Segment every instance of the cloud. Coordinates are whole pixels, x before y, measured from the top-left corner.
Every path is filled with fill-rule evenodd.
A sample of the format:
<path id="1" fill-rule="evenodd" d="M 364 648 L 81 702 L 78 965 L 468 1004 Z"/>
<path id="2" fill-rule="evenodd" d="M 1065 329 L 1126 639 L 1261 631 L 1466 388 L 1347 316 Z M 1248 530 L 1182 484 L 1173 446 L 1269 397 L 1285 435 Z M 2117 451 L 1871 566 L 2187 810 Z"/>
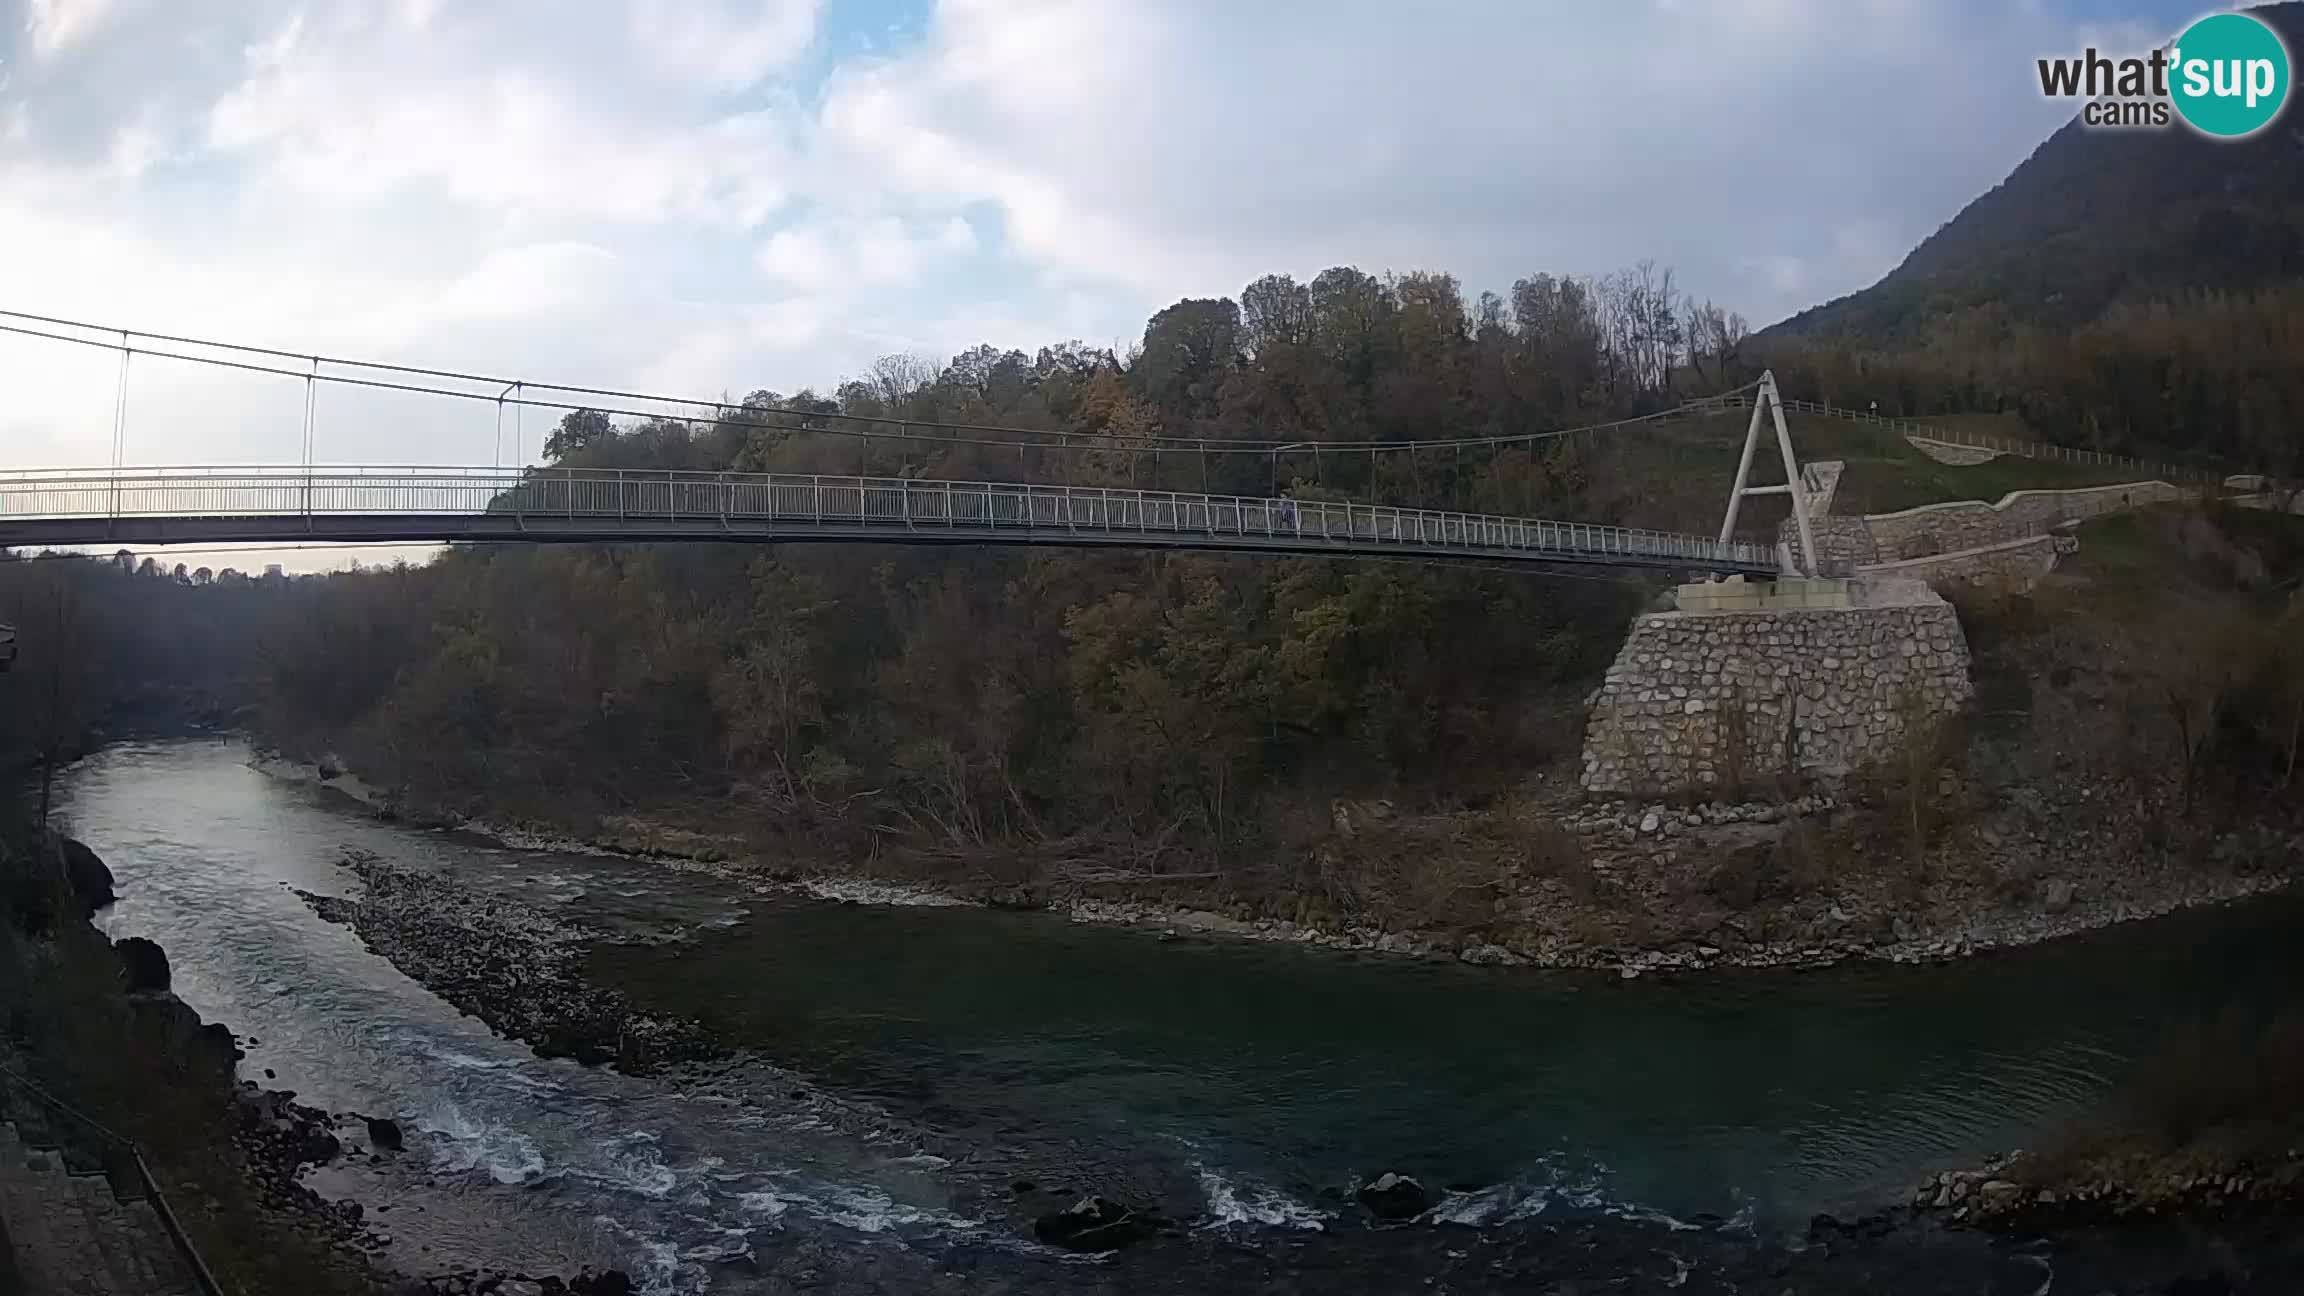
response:
<path id="1" fill-rule="evenodd" d="M 856 288 L 913 283 L 933 261 L 973 254 L 979 246 L 972 227 L 960 216 L 924 221 L 909 221 L 891 216 L 848 220 L 820 220 L 779 230 L 761 245 L 754 263 L 770 280 L 813 293 L 845 293 Z"/>
<path id="2" fill-rule="evenodd" d="M 73 45 L 90 37 L 115 16 L 116 0 L 27 0 L 26 31 L 32 56 L 37 59 L 51 60 L 68 51 Z"/>
<path id="3" fill-rule="evenodd" d="M 1762 322 L 1864 284 L 2019 160 L 2064 114 L 2029 82 L 2031 58 L 2084 45 L 2145 44 L 2151 28 L 2123 9 L 2076 20 L 2052 0 L 1623 0 L 1566 7 L 1432 0 L 1408 23 L 1390 0 L 1334 0 L 1318 9 L 1206 0 L 932 0 L 916 22 L 810 0 L 592 0 L 574 21 L 565 0 L 241 0 L 225 6 L 139 0 L 28 0 L 21 30 L 0 32 L 0 306 L 526 378 L 723 393 L 829 387 L 889 350 L 948 355 L 980 341 L 1027 349 L 1072 337 L 1126 345 L 1152 311 L 1183 296 L 1229 294 L 1269 270 L 1308 276 L 1331 264 L 1454 270 L 1474 292 L 1538 271 L 1599 272 L 1652 256 L 1695 291 Z M 134 385 L 141 456 L 275 458 L 296 453 L 301 402 L 293 384 L 212 382 L 139 360 Z M 0 411 L 0 461 L 103 461 L 109 444 L 106 365 L 0 340 L 12 398 Z M 421 418 L 389 399 L 325 404 L 326 453 L 335 458 L 472 458 L 493 447 L 492 408 Z"/>
<path id="4" fill-rule="evenodd" d="M 640 0 L 631 9 L 628 26 L 636 44 L 667 71 L 677 76 L 697 78 L 719 90 L 741 90 L 792 64 L 815 39 L 821 0 L 756 0 L 731 6 L 706 0 Z"/>
<path id="5" fill-rule="evenodd" d="M 421 25 L 393 21 L 383 12 L 352 6 L 332 10 L 324 31 L 301 11 L 245 51 L 245 78 L 217 99 L 206 115 L 205 145 L 217 154 L 249 163 L 255 185 L 338 203 L 371 203 L 411 188 L 504 219 L 708 223 L 743 229 L 759 222 L 784 201 L 789 122 L 760 109 L 724 114 L 669 111 L 659 102 L 606 96 L 563 64 L 507 61 L 492 47 L 511 36 L 487 21 L 427 14 Z M 756 38 L 726 51 L 749 61 L 767 56 Z"/>
<path id="6" fill-rule="evenodd" d="M 1231 290 L 1266 269 L 1309 274 L 1330 263 L 1451 268 L 1479 287 L 1538 270 L 1595 272 L 1645 256 L 1680 265 L 1684 281 L 1763 319 L 1809 305 L 1772 266 L 1797 257 L 1813 290 L 1854 289 L 2002 174 L 2063 115 L 2025 85 L 2032 52 L 2068 44 L 2070 24 L 2037 10 L 1892 0 L 1692 0 L 1583 6 L 1425 5 L 1411 24 L 1382 0 L 1338 0 L 1309 23 L 1297 11 L 1208 0 L 947 0 L 925 44 L 899 59 L 835 72 L 818 147 L 873 185 L 996 205 L 1015 254 L 1056 274 L 1158 300 Z M 1835 245 L 1835 230 L 1882 233 Z"/>

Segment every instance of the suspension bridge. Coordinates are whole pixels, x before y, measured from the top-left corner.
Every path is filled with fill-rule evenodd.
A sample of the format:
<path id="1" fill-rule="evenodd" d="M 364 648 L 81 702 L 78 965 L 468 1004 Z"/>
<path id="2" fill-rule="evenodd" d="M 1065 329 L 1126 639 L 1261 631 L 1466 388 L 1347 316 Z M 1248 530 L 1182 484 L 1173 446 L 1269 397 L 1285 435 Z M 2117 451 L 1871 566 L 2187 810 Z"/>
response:
<path id="1" fill-rule="evenodd" d="M 109 467 L 0 471 L 0 547 L 194 543 L 715 542 L 851 542 L 1193 549 L 1339 556 L 1378 555 L 1670 570 L 1690 574 L 1798 574 L 1789 549 L 1734 537 L 1736 506 L 1746 494 L 1789 493 L 1805 526 L 1804 502 L 1772 377 L 1746 386 L 1753 415 L 1726 520 L 1717 535 L 1639 529 L 1573 520 L 1396 506 L 1376 501 L 1378 455 L 1405 455 L 1412 474 L 1420 456 L 1536 446 L 1551 438 L 1641 424 L 1679 411 L 1559 432 L 1450 441 L 1289 443 L 1162 437 L 1095 437 L 1036 429 L 940 423 L 692 400 L 286 352 L 0 311 L 0 333 L 113 352 L 119 357 Z M 664 420 L 666 408 L 783 431 L 826 433 L 879 442 L 1014 449 L 1019 463 L 1052 455 L 1069 467 L 1085 454 L 1197 455 L 1205 479 L 1211 458 L 1266 458 L 1276 488 L 1283 458 L 1367 456 L 1369 502 L 1042 482 L 939 480 L 908 476 L 723 472 L 547 466 L 328 465 L 316 462 L 318 392 L 330 387 L 494 404 L 500 460 L 507 414 L 588 410 Z M 141 359 L 271 376 L 303 384 L 302 463 L 256 466 L 125 464 L 132 365 Z M 1788 484 L 1746 486 L 1764 415 L 1772 407 Z"/>

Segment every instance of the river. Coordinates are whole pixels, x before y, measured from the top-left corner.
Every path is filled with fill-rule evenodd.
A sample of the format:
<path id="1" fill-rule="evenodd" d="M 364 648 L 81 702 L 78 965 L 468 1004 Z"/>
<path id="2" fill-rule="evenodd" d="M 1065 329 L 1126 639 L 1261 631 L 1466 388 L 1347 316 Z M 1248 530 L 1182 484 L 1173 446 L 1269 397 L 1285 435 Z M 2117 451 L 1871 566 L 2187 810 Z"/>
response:
<path id="1" fill-rule="evenodd" d="M 70 828 L 110 862 L 121 892 L 106 929 L 163 943 L 183 999 L 248 1040 L 242 1070 L 327 1109 L 397 1116 L 411 1131 L 402 1165 L 331 1170 L 322 1185 L 385 1207 L 397 1262 L 417 1273 L 483 1262 L 543 1269 L 614 1258 L 660 1291 L 879 1290 L 973 1280 L 973 1290 L 1076 1290 L 1106 1268 L 1032 1247 L 1005 1205 L 1014 1181 L 1133 1197 L 1245 1251 L 1306 1247 L 1366 1229 L 1348 1194 L 1360 1177 L 1400 1169 L 1453 1189 L 1441 1217 L 1491 1230 L 1540 1219 L 1726 1216 L 1764 1237 L 1824 1211 L 1855 1213 L 1892 1202 L 1926 1171 L 2017 1146 L 2086 1104 L 2173 1023 L 2297 980 L 2304 963 L 2294 902 L 2264 901 L 1936 967 L 1870 966 L 1639 979 L 1424 963 L 1073 925 L 1052 917 L 957 908 L 863 906 L 751 893 L 717 880 L 614 857 L 510 850 L 479 838 L 378 823 L 333 791 L 263 775 L 234 741 L 115 746 L 74 768 L 61 793 Z M 355 894 L 347 848 L 560 910 L 622 938 L 594 950 L 593 973 L 649 1004 L 700 1017 L 759 1060 L 663 1080 L 538 1059 L 411 981 L 293 893 Z"/>

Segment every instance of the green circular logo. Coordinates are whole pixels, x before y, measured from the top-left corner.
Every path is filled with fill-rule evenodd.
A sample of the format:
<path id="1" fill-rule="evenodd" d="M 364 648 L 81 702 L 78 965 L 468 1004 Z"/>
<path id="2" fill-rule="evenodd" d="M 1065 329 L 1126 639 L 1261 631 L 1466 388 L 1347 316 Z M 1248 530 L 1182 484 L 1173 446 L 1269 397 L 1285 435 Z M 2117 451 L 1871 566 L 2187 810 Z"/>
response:
<path id="1" fill-rule="evenodd" d="M 2170 50 L 2169 92 L 2177 112 L 2194 128 L 2216 138 L 2246 137 L 2270 123 L 2281 111 L 2290 90 L 2291 68 L 2288 53 L 2277 33 L 2262 21 L 2246 13 L 2220 13 L 2199 19 L 2184 31 Z"/>

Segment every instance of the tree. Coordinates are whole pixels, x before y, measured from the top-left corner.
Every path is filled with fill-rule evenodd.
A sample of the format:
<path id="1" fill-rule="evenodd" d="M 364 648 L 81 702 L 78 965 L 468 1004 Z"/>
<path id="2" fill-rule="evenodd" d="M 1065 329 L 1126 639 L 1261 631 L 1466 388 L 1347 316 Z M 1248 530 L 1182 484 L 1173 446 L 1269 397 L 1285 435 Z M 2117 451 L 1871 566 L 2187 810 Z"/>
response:
<path id="1" fill-rule="evenodd" d="M 1156 313 L 1146 327 L 1141 355 L 1131 374 L 1149 399 L 1165 410 L 1191 414 L 1213 403 L 1222 377 L 1238 361 L 1241 336 L 1241 309 L 1230 299 L 1187 299 Z"/>
<path id="2" fill-rule="evenodd" d="M 1240 340 L 1244 351 L 1260 360 L 1267 358 L 1274 347 L 1300 347 L 1310 342 L 1312 326 L 1311 292 L 1288 275 L 1267 275 L 1249 284 L 1242 292 Z"/>
<path id="3" fill-rule="evenodd" d="M 769 560 L 754 567 L 751 616 L 739 636 L 739 653 L 712 676 L 711 696 L 723 726 L 728 754 L 740 760 L 767 759 L 787 797 L 802 792 L 804 780 L 797 775 L 807 735 L 823 723 L 824 683 L 829 672 L 823 658 L 825 646 L 814 625 L 825 599 L 819 584 Z"/>
<path id="4" fill-rule="evenodd" d="M 1312 331 L 1315 344 L 1348 382 L 1362 385 L 1372 378 L 1381 351 L 1380 336 L 1388 331 L 1394 303 L 1384 283 L 1352 267 L 1333 267 L 1316 276 L 1309 287 L 1312 312 Z"/>
<path id="5" fill-rule="evenodd" d="M 46 824 L 52 804 L 55 771 L 71 758 L 91 718 L 88 676 L 94 668 L 85 636 L 80 595 L 68 562 L 37 564 L 38 577 L 25 625 L 18 628 L 29 658 L 19 669 L 20 682 L 29 698 L 33 740 L 41 772 L 37 811 L 39 823 Z"/>
<path id="6" fill-rule="evenodd" d="M 596 410 L 582 409 L 566 413 L 544 443 L 544 455 L 555 462 L 564 461 L 582 452 L 613 440 L 615 436 L 614 427 L 607 414 Z"/>
<path id="7" fill-rule="evenodd" d="M 920 394 L 936 381 L 939 372 L 933 362 L 915 354 L 897 353 L 879 357 L 871 365 L 865 384 L 880 401 L 883 409 L 892 413 L 900 413 Z"/>

